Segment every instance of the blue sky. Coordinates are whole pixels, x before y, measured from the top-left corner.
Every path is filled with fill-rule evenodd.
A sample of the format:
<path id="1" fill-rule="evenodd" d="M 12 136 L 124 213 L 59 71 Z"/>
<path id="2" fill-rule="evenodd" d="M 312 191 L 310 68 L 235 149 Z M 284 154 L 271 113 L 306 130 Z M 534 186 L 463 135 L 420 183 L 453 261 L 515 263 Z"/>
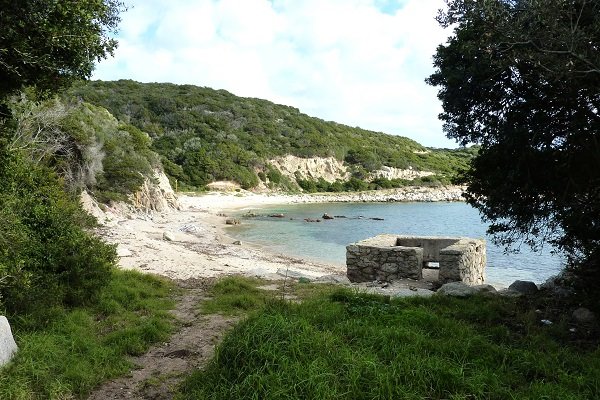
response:
<path id="1" fill-rule="evenodd" d="M 437 45 L 445 41 L 449 33 L 441 29 L 434 20 L 437 10 L 445 5 L 442 0 L 134 0 L 128 0 L 129 10 L 123 14 L 118 37 L 120 45 L 113 57 L 98 64 L 93 78 L 106 80 L 131 79 L 143 82 L 166 82 L 192 84 L 227 90 L 237 95 L 262 98 L 299 108 L 304 113 L 324 119 L 362 128 L 410 137 L 427 146 L 440 147 L 456 147 L 455 143 L 445 138 L 437 115 L 442 111 L 434 88 L 428 87 L 423 81 L 432 71 L 432 56 Z"/>

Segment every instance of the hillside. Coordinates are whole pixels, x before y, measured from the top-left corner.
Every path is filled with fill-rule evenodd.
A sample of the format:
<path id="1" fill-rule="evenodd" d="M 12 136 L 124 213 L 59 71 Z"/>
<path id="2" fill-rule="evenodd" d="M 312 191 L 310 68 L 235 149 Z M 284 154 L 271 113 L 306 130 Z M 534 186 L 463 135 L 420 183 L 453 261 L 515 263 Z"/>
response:
<path id="1" fill-rule="evenodd" d="M 163 83 L 139 83 L 127 80 L 109 82 L 95 81 L 80 85 L 71 90 L 72 94 L 85 101 L 106 108 L 119 120 L 148 133 L 153 140 L 152 147 L 161 157 L 165 170 L 170 177 L 178 180 L 180 187 L 200 188 L 215 180 L 234 180 L 246 189 L 265 185 L 271 188 L 297 189 L 299 184 L 306 191 L 337 191 L 399 186 L 411 183 L 448 183 L 458 170 L 465 167 L 475 153 L 475 149 L 429 149 L 408 138 L 354 128 L 308 116 L 294 108 L 259 99 L 238 97 L 226 91 L 194 86 Z M 292 174 L 281 169 L 281 160 L 288 156 L 341 162 L 346 172 L 331 180 L 300 170 Z"/>

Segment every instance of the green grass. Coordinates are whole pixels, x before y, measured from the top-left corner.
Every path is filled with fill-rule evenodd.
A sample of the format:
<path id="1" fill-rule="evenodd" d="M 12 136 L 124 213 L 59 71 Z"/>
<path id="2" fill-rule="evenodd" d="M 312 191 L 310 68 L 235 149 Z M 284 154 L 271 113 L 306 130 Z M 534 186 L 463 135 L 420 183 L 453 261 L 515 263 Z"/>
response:
<path id="1" fill-rule="evenodd" d="M 170 283 L 151 276 L 132 272 L 115 271 L 111 282 L 101 293 L 99 302 L 94 306 L 69 310 L 56 308 L 43 316 L 24 316 L 11 322 L 19 350 L 14 360 L 0 371 L 0 399 L 54 399 L 85 398 L 90 390 L 104 381 L 127 373 L 131 367 L 125 356 L 142 354 L 154 343 L 167 338 L 173 327 L 173 320 L 168 311 L 174 304 L 171 298 L 173 287 Z"/>
<path id="2" fill-rule="evenodd" d="M 200 304 L 201 312 L 206 314 L 239 315 L 246 314 L 260 310 L 272 302 L 284 298 L 292 298 L 300 300 L 322 293 L 328 293 L 332 291 L 333 286 L 324 284 L 313 285 L 292 279 L 284 281 L 272 281 L 240 276 L 231 276 L 220 279 L 210 290 L 208 294 L 210 298 Z M 262 285 L 279 286 L 276 290 L 260 289 Z"/>
<path id="3" fill-rule="evenodd" d="M 520 300 L 476 297 L 464 300 L 435 296 L 429 299 L 392 299 L 340 290 L 330 294 L 316 294 L 299 304 L 273 300 L 265 302 L 263 308 L 253 313 L 226 336 L 207 368 L 193 373 L 180 388 L 179 399 L 585 399 L 600 398 L 600 349 L 596 346 L 580 348 L 570 340 L 566 321 L 557 320 L 551 327 L 540 324 L 538 316 Z"/>

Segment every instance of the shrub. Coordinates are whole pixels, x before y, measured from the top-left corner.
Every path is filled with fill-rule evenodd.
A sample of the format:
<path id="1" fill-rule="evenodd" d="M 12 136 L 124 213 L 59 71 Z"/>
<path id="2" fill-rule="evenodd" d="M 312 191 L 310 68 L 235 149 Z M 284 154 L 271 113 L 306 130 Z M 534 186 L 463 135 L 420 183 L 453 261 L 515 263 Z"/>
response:
<path id="1" fill-rule="evenodd" d="M 94 224 L 93 218 L 83 211 L 78 201 L 66 193 L 55 173 L 46 167 L 34 165 L 17 153 L 9 153 L 0 142 L 0 253 L 0 304 L 8 314 L 38 312 L 55 304 L 77 305 L 92 301 L 100 288 L 108 281 L 116 258 L 114 247 L 106 244 L 84 230 Z"/>

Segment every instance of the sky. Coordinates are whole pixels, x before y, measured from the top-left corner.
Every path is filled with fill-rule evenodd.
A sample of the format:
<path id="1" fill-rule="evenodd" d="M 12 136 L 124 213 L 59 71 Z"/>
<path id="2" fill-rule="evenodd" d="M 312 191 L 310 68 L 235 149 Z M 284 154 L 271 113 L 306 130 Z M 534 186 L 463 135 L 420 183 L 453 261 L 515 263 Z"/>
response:
<path id="1" fill-rule="evenodd" d="M 326 120 L 376 131 L 405 136 L 431 147 L 457 147 L 455 142 L 446 138 L 437 116 L 442 110 L 436 89 L 425 84 L 423 80 L 433 72 L 432 57 L 438 44 L 445 42 L 450 33 L 442 29 L 434 19 L 438 10 L 445 5 L 442 0 L 125 0 L 129 10 L 124 12 L 117 37 L 119 45 L 113 58 L 102 61 L 97 67 L 92 78 L 104 80 L 131 79 L 142 82 L 166 82 L 197 85 L 226 90 L 239 96 L 260 98 L 299 108 L 301 112 Z"/>

